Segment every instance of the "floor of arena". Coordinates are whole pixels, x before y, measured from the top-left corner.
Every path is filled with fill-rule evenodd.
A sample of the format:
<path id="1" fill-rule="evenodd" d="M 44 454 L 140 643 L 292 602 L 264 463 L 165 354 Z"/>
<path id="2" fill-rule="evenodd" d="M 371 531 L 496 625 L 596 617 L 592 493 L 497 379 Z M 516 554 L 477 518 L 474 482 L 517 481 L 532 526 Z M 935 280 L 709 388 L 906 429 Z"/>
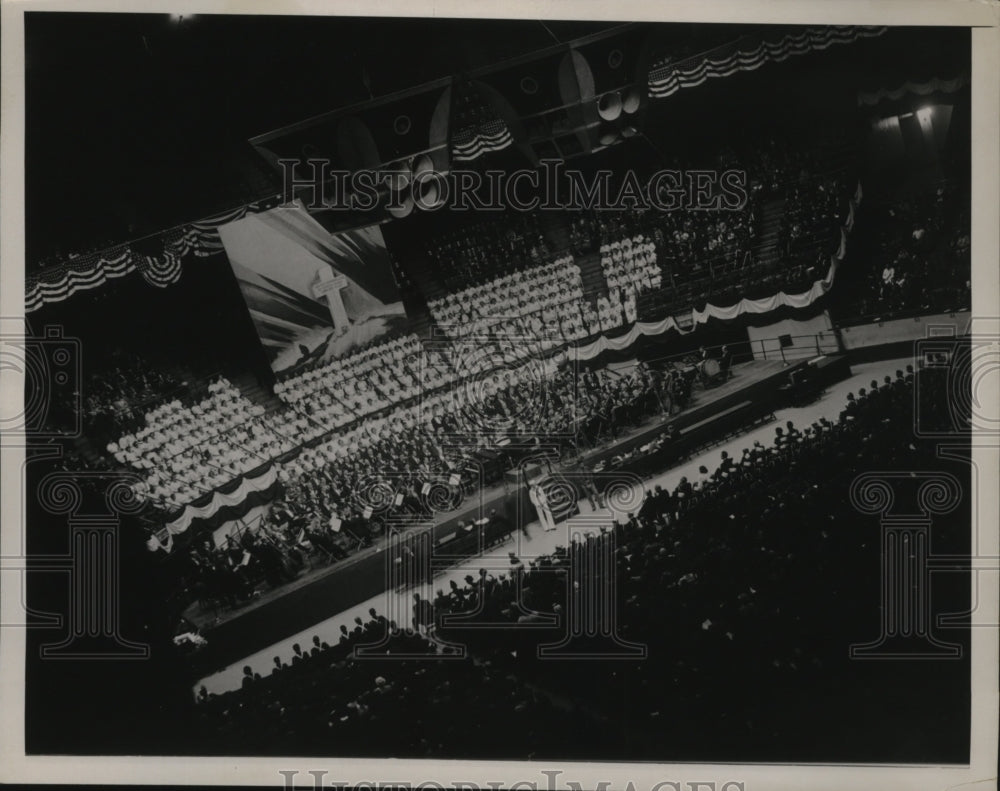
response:
<path id="1" fill-rule="evenodd" d="M 880 380 L 911 363 L 912 357 L 853 365 L 851 377 L 829 387 L 818 401 L 803 407 L 775 410 L 775 422 L 760 426 L 688 459 L 681 464 L 646 480 L 647 488 L 657 485 L 673 489 L 683 476 L 695 481 L 699 477 L 698 468 L 703 465 L 711 469 L 717 466 L 722 450 L 739 459 L 742 449 L 758 441 L 767 446 L 773 440 L 775 427 L 791 420 L 800 428 L 824 417 L 834 422 L 842 410 L 848 393 L 867 386 L 872 379 Z M 332 644 L 338 641 L 340 625 L 351 627 L 356 616 L 366 619 L 370 607 L 380 613 L 409 611 L 412 591 L 388 591 L 328 618 L 303 631 L 247 656 L 200 680 L 194 687 L 195 693 L 201 686 L 216 694 L 240 687 L 243 667 L 247 665 L 265 676 L 273 665 L 273 657 L 278 656 L 287 662 L 293 654 L 292 646 L 297 643 L 304 647 L 310 646 L 314 635 Z M 599 522 L 595 523 L 590 505 L 585 500 L 579 504 L 585 520 L 571 519 L 559 524 L 556 530 L 545 532 L 537 521 L 528 524 L 528 537 L 517 533 L 507 542 L 451 568 L 435 577 L 433 589 L 447 588 L 452 579 L 460 584 L 466 575 L 478 573 L 478 569 L 494 565 L 501 570 L 509 562 L 508 555 L 511 551 L 523 560 L 553 552 L 557 546 L 566 545 L 573 534 L 599 529 Z M 745 378 L 740 384 L 736 375 L 729 382 L 710 392 L 713 397 L 723 397 L 722 388 L 747 385 Z M 607 523 L 625 516 L 604 508 L 599 514 L 607 517 Z"/>

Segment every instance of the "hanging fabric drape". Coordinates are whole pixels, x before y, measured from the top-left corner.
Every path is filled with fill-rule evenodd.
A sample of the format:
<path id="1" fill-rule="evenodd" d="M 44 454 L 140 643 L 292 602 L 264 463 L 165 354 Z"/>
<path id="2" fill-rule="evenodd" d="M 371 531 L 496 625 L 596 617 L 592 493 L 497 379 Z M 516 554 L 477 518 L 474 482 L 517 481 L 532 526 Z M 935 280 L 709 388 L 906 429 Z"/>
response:
<path id="1" fill-rule="evenodd" d="M 233 220 L 267 209 L 263 203 L 254 203 L 229 212 L 188 225 L 172 229 L 162 234 L 163 250 L 161 254 L 151 255 L 134 250 L 131 244 L 118 245 L 107 250 L 71 259 L 25 278 L 25 309 L 27 313 L 34 312 L 47 304 L 60 302 L 79 292 L 95 288 L 138 271 L 149 284 L 162 288 L 177 282 L 182 274 L 184 257 L 191 254 L 201 257 L 211 256 L 223 250 L 217 227 Z"/>
<path id="2" fill-rule="evenodd" d="M 472 161 L 487 153 L 500 151 L 512 145 L 514 141 L 508 125 L 502 117 L 501 105 L 505 103 L 503 97 L 480 82 L 458 82 L 452 90 L 449 126 L 451 130 L 451 156 L 453 161 Z M 506 114 L 512 121 L 517 117 L 508 107 Z"/>
<path id="3" fill-rule="evenodd" d="M 183 508 L 180 515 L 166 524 L 166 530 L 172 535 L 183 533 L 190 527 L 193 521 L 210 519 L 222 508 L 242 506 L 251 494 L 268 489 L 278 481 L 278 466 L 272 464 L 267 470 L 257 477 L 244 477 L 233 491 L 226 493 L 214 491 L 209 502 L 200 506 L 188 505 Z"/>
<path id="4" fill-rule="evenodd" d="M 72 259 L 59 266 L 26 277 L 25 311 L 32 312 L 49 303 L 63 301 L 75 293 L 91 289 L 138 271 L 149 284 L 162 288 L 177 282 L 182 274 L 182 259 L 198 245 L 197 233 L 192 227 L 175 229 L 163 235 L 163 252 L 155 256 L 134 251 L 129 245 L 122 245 L 100 253 Z"/>
<path id="5" fill-rule="evenodd" d="M 674 63 L 666 63 L 651 70 L 648 77 L 648 88 L 650 97 L 661 98 L 669 96 L 684 88 L 695 87 L 714 77 L 726 77 L 742 71 L 752 71 L 769 62 L 781 62 L 792 56 L 823 50 L 834 44 L 849 44 L 861 38 L 880 36 L 886 32 L 886 27 L 844 26 L 840 27 L 811 27 L 801 32 L 788 34 L 777 40 L 767 40 L 761 35 L 744 38 L 690 58 Z"/>
<path id="6" fill-rule="evenodd" d="M 874 106 L 884 102 L 895 102 L 908 95 L 924 97 L 934 94 L 946 94 L 955 93 L 967 85 L 969 81 L 967 74 L 963 74 L 951 79 L 934 78 L 923 82 L 907 82 L 894 89 L 882 88 L 875 90 L 858 92 L 857 106 Z"/>

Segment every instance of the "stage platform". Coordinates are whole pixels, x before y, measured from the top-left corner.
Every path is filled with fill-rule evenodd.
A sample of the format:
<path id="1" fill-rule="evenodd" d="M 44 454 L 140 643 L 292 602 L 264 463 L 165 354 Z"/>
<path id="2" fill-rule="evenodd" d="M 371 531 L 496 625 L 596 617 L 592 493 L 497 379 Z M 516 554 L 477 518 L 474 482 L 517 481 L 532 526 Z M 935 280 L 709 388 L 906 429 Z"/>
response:
<path id="1" fill-rule="evenodd" d="M 185 613 L 207 639 L 209 644 L 192 656 L 193 670 L 203 676 L 384 592 L 390 540 L 384 537 L 370 547 L 334 564 L 308 571 L 288 585 L 264 593 L 243 607 L 218 613 L 201 611 L 195 604 Z M 753 361 L 733 366 L 730 379 L 707 390 L 695 389 L 686 409 L 670 417 L 658 416 L 608 442 L 552 464 L 553 472 L 611 464 L 614 457 L 627 457 L 669 430 L 675 435 L 666 452 L 643 460 L 649 468 L 635 471 L 649 475 L 662 471 L 684 456 L 765 418 L 784 404 L 790 372 L 807 368 L 830 383 L 850 376 L 850 369 L 843 357 L 823 357 L 814 361 L 804 360 L 786 365 L 779 361 Z M 476 492 L 456 510 L 412 526 L 413 531 L 430 529 L 434 543 L 454 533 L 459 520 L 467 523 L 488 515 L 493 508 L 509 517 L 517 510 L 510 506 L 523 493 L 501 485 Z"/>

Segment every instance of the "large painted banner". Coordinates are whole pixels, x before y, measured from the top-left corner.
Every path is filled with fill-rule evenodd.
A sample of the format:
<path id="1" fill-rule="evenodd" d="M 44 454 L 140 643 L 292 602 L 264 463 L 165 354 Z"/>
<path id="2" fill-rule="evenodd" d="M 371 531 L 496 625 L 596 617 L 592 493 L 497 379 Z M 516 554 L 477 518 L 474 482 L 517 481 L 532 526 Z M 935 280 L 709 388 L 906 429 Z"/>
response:
<path id="1" fill-rule="evenodd" d="M 331 235 L 299 203 L 244 217 L 219 227 L 220 237 L 273 370 L 277 373 L 291 372 L 307 363 L 339 357 L 386 334 L 404 329 L 406 318 L 381 230 L 376 225 Z"/>

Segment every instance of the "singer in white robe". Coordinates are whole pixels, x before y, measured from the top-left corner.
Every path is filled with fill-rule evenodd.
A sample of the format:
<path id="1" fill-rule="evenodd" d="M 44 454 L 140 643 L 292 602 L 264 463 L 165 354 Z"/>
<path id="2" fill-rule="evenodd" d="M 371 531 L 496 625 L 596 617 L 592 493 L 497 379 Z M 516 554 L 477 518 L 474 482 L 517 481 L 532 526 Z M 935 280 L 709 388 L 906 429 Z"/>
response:
<path id="1" fill-rule="evenodd" d="M 540 523 L 545 531 L 556 530 L 556 525 L 549 504 L 547 495 L 542 487 L 538 485 L 532 485 L 529 490 L 529 498 L 538 513 Z"/>

